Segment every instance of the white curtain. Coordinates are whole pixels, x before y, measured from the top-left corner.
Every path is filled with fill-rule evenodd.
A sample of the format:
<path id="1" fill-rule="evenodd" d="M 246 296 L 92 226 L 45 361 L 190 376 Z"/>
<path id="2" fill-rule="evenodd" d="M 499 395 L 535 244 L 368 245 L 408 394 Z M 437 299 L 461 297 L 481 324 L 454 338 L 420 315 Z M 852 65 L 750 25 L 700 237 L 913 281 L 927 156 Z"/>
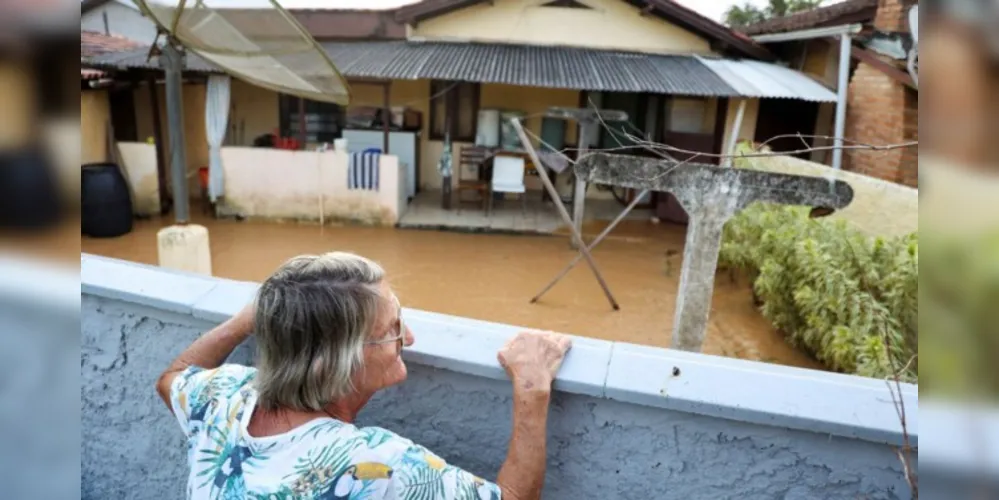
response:
<path id="1" fill-rule="evenodd" d="M 210 201 L 215 202 L 224 192 L 224 180 L 221 156 L 221 147 L 226 135 L 227 126 L 230 103 L 230 77 L 226 75 L 211 75 L 208 80 L 206 98 L 206 134 L 209 147 L 209 183 L 208 190 Z"/>

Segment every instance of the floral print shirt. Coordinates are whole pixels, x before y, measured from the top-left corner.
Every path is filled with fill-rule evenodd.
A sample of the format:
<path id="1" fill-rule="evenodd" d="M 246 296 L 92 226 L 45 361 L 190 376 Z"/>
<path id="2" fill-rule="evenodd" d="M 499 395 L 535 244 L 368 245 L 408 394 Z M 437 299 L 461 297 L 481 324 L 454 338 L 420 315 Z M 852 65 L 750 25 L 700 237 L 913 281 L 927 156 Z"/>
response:
<path id="1" fill-rule="evenodd" d="M 501 492 L 497 486 L 449 464 L 425 448 L 384 429 L 373 427 L 362 428 L 330 418 L 316 419 L 283 434 L 265 437 L 251 437 L 246 429 L 258 396 L 252 382 L 256 374 L 255 368 L 229 364 L 214 369 L 188 368 L 174 379 L 171 389 L 172 408 L 187 437 L 190 472 L 186 497 L 193 499 L 244 499 L 457 500 L 498 500 Z"/>

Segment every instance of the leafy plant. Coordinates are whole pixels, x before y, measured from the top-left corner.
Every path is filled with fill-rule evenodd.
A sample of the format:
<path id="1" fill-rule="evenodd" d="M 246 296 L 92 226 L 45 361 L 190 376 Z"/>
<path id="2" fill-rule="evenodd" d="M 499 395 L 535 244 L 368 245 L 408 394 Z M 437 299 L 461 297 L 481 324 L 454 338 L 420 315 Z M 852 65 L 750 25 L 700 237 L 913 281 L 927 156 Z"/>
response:
<path id="1" fill-rule="evenodd" d="M 742 270 L 750 275 L 755 296 L 761 304 L 761 311 L 794 345 L 807 351 L 833 370 L 873 377 L 887 377 L 904 368 L 903 380 L 916 381 L 918 370 L 914 357 L 917 351 L 918 240 L 916 234 L 898 238 L 872 238 L 851 227 L 843 220 L 809 218 L 809 208 L 758 203 L 749 207 L 729 221 L 725 228 L 720 260 L 720 267 Z"/>

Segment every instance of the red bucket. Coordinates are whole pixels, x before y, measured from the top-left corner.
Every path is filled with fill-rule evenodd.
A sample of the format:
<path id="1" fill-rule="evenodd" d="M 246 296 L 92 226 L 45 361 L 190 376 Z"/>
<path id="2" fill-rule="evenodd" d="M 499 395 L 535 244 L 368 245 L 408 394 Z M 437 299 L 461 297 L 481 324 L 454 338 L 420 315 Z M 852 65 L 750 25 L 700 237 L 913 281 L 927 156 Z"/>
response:
<path id="1" fill-rule="evenodd" d="M 199 176 L 199 181 L 201 189 L 207 189 L 209 184 L 209 167 L 200 167 L 198 172 Z"/>

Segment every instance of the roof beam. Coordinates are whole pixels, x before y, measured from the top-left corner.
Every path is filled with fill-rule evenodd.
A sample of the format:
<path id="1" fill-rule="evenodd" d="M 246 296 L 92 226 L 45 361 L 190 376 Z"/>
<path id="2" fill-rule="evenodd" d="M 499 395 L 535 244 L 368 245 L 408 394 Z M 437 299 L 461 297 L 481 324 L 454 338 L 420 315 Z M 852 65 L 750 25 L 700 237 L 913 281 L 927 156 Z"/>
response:
<path id="1" fill-rule="evenodd" d="M 823 38 L 832 36 L 849 35 L 853 35 L 860 32 L 863 26 L 859 24 L 848 24 L 829 27 L 808 29 L 783 33 L 769 34 L 753 36 L 752 39 L 759 43 L 769 43 L 794 41 Z"/>

